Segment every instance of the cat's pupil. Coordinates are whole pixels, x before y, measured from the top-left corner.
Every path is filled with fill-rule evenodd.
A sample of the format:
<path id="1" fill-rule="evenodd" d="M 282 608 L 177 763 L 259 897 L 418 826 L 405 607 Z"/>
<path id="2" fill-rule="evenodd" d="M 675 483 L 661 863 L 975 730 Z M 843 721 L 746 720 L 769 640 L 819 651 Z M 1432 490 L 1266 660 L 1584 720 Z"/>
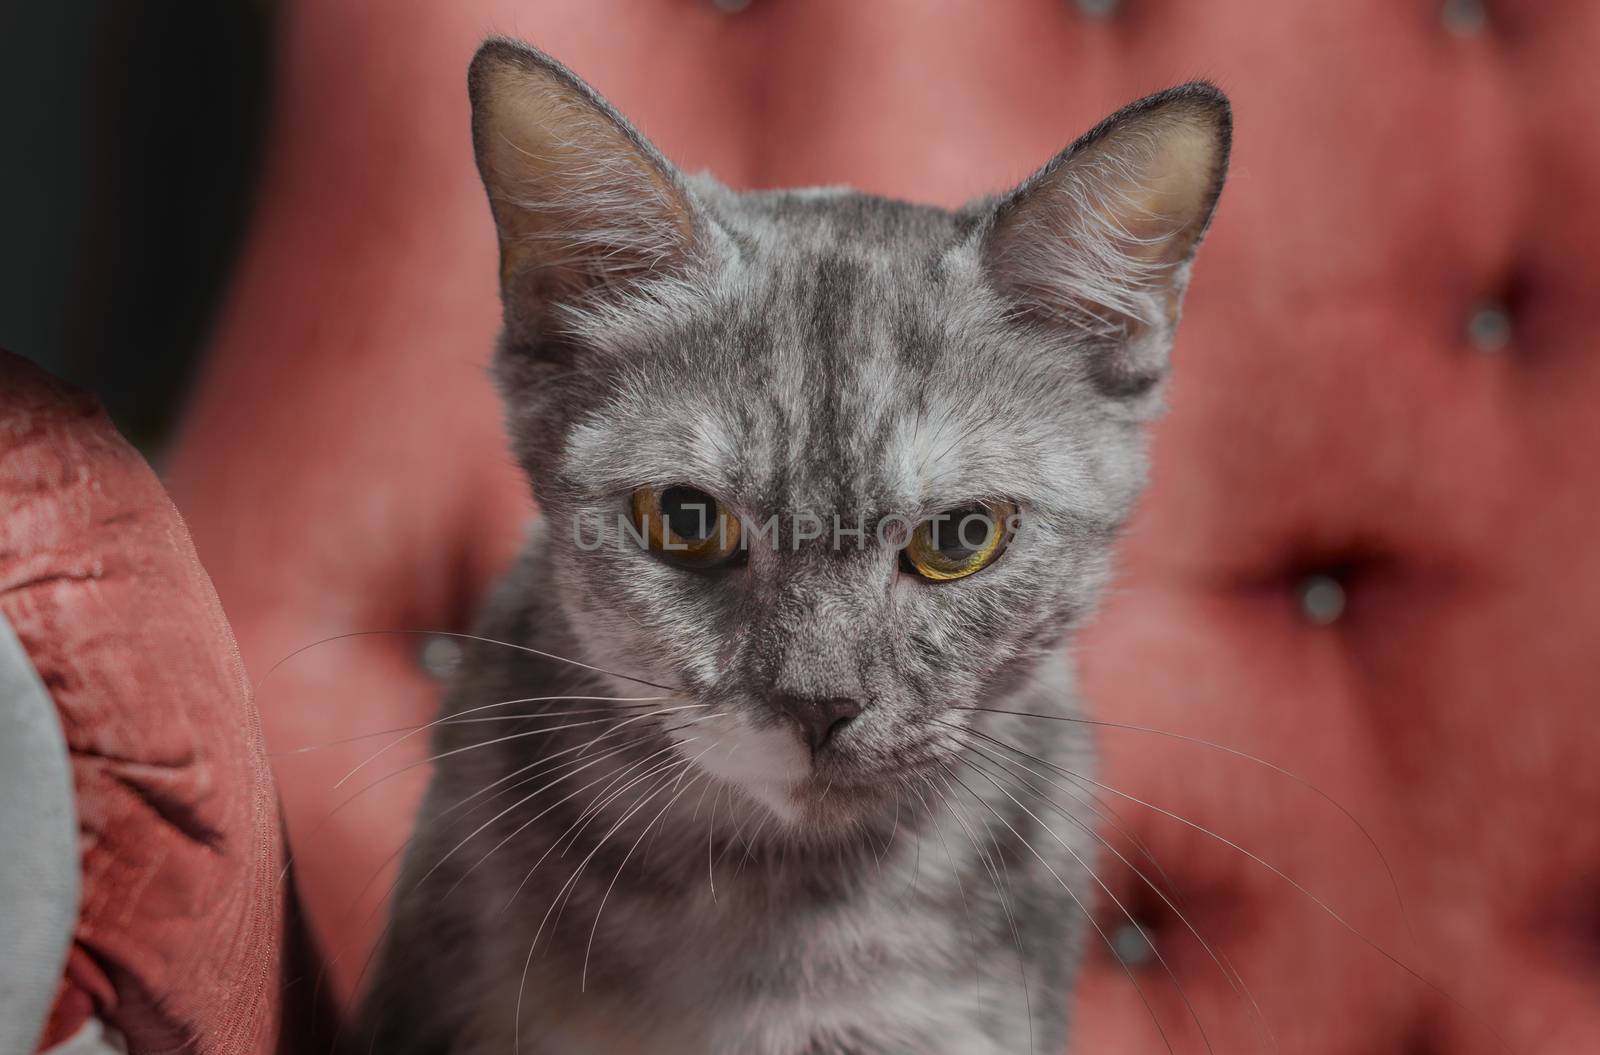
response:
<path id="1" fill-rule="evenodd" d="M 968 507 L 947 512 L 942 518 L 935 521 L 932 528 L 932 541 L 935 549 L 952 562 L 963 562 L 987 546 L 995 526 L 987 511 L 981 507 Z"/>
<path id="2" fill-rule="evenodd" d="M 681 539 L 692 542 L 706 539 L 715 532 L 718 521 L 718 508 L 716 500 L 709 495 L 693 487 L 675 486 L 664 490 L 660 500 L 660 507 L 672 534 Z"/>

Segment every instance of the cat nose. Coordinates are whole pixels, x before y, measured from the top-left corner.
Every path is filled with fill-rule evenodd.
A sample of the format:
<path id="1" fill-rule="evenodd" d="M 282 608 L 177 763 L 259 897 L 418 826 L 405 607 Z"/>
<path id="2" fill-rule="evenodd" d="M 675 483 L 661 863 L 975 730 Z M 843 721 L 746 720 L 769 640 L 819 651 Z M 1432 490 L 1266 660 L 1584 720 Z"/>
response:
<path id="1" fill-rule="evenodd" d="M 858 701 L 849 697 L 821 697 L 784 693 L 779 693 L 769 699 L 777 710 L 795 720 L 814 754 L 822 749 L 843 728 L 861 713 L 862 707 Z"/>

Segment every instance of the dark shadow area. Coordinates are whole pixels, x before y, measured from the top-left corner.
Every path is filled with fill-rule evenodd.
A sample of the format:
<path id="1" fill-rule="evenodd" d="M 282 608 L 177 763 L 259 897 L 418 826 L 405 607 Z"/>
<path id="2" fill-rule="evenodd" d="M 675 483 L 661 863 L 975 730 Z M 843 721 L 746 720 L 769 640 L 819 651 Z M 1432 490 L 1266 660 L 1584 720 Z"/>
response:
<path id="1" fill-rule="evenodd" d="M 247 223 L 267 112 L 273 4 L 232 0 L 143 4 L 120 2 L 11 3 L 0 16 L 0 133 L 7 148 L 0 186 L 0 345 L 99 395 L 124 433 L 148 452 L 157 448 L 167 433 L 209 329 Z"/>

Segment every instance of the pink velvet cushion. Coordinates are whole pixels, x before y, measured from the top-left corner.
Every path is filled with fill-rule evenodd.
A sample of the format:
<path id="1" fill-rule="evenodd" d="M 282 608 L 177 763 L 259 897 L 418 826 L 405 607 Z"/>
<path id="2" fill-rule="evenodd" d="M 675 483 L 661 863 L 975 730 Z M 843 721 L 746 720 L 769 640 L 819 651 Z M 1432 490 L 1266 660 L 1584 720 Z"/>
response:
<path id="1" fill-rule="evenodd" d="M 0 606 L 57 705 L 72 761 L 83 862 L 83 889 L 74 945 L 45 1045 L 69 1037 L 89 1014 L 97 1014 L 125 1034 L 133 1050 L 251 1055 L 273 1051 L 277 1037 L 283 907 L 278 880 L 280 835 L 270 779 L 243 669 L 221 609 L 174 507 L 142 459 L 120 438 L 92 399 L 76 394 L 15 357 L 0 352 Z"/>

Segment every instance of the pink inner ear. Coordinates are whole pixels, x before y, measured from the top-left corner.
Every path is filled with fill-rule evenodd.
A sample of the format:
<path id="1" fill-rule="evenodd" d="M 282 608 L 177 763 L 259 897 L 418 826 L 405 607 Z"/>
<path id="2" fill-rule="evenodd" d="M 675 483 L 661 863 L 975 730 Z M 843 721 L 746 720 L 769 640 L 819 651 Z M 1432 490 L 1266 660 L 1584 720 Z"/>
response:
<path id="1" fill-rule="evenodd" d="M 1156 128 L 1130 130 L 1129 134 L 1138 138 L 1123 151 L 1117 142 L 1106 143 L 1109 172 L 1103 201 L 1111 216 L 1106 223 L 1127 232 L 1126 251 L 1158 263 L 1175 264 L 1187 260 L 1204 230 L 1216 198 L 1222 147 L 1217 127 L 1202 115 L 1154 115 L 1147 119 Z"/>

